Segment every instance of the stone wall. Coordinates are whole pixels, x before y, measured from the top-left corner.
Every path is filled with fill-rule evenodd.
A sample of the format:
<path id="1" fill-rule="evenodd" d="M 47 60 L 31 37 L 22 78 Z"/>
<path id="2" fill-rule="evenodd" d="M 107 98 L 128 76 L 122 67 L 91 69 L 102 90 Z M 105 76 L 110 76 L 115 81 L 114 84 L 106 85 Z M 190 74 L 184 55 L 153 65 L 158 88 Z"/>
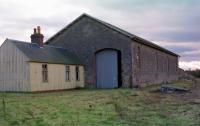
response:
<path id="1" fill-rule="evenodd" d="M 100 50 L 109 48 L 116 49 L 120 51 L 121 51 L 121 58 L 122 84 L 123 87 L 130 87 L 132 80 L 131 76 L 132 74 L 132 65 L 131 46 L 132 40 L 129 38 L 121 34 L 116 31 L 111 29 L 106 26 L 101 24 L 94 20 L 87 17 L 84 17 L 72 25 L 74 26 L 73 27 L 69 27 L 66 31 L 59 35 L 49 42 L 50 45 L 65 47 L 66 48 L 71 52 L 77 55 L 83 62 L 85 66 L 85 80 L 88 87 L 95 87 L 96 85 L 95 56 L 95 52 L 96 52 Z"/>
<path id="2" fill-rule="evenodd" d="M 178 65 L 178 57 L 174 56 L 171 55 L 158 50 L 145 45 L 140 44 L 140 43 L 135 42 L 133 43 L 132 44 L 132 48 L 133 60 L 132 58 L 133 64 L 133 84 L 137 86 L 137 85 L 141 86 L 150 84 L 167 83 L 178 79 L 178 75 L 177 71 Z"/>
<path id="3" fill-rule="evenodd" d="M 71 52 L 77 55 L 83 62 L 85 66 L 85 76 L 86 86 L 91 87 L 96 87 L 96 72 L 95 53 L 100 50 L 107 49 L 115 49 L 121 51 L 121 65 L 122 87 L 133 87 L 137 85 L 140 85 L 156 83 L 164 83 L 172 81 L 177 79 L 178 57 L 171 55 L 150 47 L 139 43 L 135 42 L 128 37 L 104 25 L 93 19 L 86 16 L 84 16 L 78 20 L 65 30 L 57 35 L 55 38 L 48 41 L 49 45 L 64 47 L 68 49 Z"/>

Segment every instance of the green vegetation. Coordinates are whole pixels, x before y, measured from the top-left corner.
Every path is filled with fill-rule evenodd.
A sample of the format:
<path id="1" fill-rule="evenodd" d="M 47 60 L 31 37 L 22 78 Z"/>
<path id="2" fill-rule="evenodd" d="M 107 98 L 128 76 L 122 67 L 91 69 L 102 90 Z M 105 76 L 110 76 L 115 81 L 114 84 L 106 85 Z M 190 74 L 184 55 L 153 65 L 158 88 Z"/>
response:
<path id="1" fill-rule="evenodd" d="M 74 90 L 52 93 L 42 93 L 38 94 L 26 93 L 12 93 L 0 94 L 0 108 L 2 111 L 0 111 L 0 126 L 8 126 L 12 125 L 17 126 L 110 126 L 179 126 L 200 126 L 200 104 L 191 101 L 191 97 L 193 97 L 193 93 L 179 94 L 164 94 L 159 92 L 153 91 L 159 87 L 157 86 L 153 86 L 148 88 L 144 88 L 140 90 L 128 89 L 99 90 L 90 89 L 84 90 Z M 184 87 L 194 87 L 193 83 L 189 82 L 180 82 L 172 85 L 184 85 Z M 5 103 L 3 103 L 3 96 L 4 100 Z M 5 109 L 5 113 L 3 110 Z"/>
<path id="2" fill-rule="evenodd" d="M 200 78 L 200 69 L 195 69 L 197 70 L 188 70 L 185 72 L 197 78 Z"/>

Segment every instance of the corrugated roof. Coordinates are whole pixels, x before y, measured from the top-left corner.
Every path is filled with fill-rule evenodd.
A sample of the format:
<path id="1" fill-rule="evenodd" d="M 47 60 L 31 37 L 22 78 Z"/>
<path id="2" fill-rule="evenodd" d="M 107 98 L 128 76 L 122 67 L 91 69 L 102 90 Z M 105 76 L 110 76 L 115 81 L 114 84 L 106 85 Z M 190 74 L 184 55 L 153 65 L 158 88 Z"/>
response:
<path id="1" fill-rule="evenodd" d="M 65 48 L 56 47 L 47 45 L 44 45 L 44 47 L 40 47 L 38 44 L 25 42 L 16 40 L 7 39 L 7 41 L 11 42 L 21 51 L 29 58 L 29 61 L 36 62 L 52 63 L 61 64 L 74 64 L 74 65 L 78 64 L 82 64 L 82 63 L 78 58 L 78 57 L 73 54 L 69 53 Z"/>
<path id="2" fill-rule="evenodd" d="M 93 17 L 89 15 L 84 13 L 71 23 L 62 29 L 48 40 L 46 41 L 46 45 L 47 44 L 57 36 L 66 30 L 70 27 L 75 23 L 81 19 L 81 18 L 85 17 L 89 17 L 89 18 L 94 20 L 100 23 L 109 28 L 111 28 L 111 29 L 116 31 L 127 37 L 128 37 L 134 41 L 135 41 L 142 44 L 149 46 L 153 48 L 155 48 L 166 53 L 176 56 L 180 56 L 178 55 L 177 54 L 170 51 L 154 43 L 144 39 L 128 32 L 119 28 L 115 26 L 110 24 L 98 19 Z"/>

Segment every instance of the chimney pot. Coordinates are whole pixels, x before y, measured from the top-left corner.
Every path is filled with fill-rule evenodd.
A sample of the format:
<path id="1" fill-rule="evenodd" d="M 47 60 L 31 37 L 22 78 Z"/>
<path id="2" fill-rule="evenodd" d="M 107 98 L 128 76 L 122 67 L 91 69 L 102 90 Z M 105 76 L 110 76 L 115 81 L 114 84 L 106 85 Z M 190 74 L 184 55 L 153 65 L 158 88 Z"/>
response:
<path id="1" fill-rule="evenodd" d="M 39 34 L 41 34 L 41 30 L 40 26 L 37 26 L 38 35 Z"/>
<path id="2" fill-rule="evenodd" d="M 34 34 L 36 34 L 36 28 L 34 28 Z"/>
<path id="3" fill-rule="evenodd" d="M 34 32 L 31 36 L 31 43 L 35 43 L 42 47 L 43 47 L 43 41 L 44 37 L 42 33 L 41 35 L 41 30 L 40 26 L 37 26 L 37 28 L 34 28 Z"/>

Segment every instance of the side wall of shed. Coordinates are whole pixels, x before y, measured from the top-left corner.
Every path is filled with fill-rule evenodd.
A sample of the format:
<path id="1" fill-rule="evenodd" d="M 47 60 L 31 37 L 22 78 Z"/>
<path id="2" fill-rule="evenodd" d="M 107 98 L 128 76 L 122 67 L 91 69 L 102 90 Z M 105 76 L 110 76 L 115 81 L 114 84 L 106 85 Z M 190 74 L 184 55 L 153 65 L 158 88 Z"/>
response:
<path id="1" fill-rule="evenodd" d="M 84 87 L 84 68 L 83 66 L 79 66 L 80 74 L 79 72 L 80 78 L 80 79 L 78 82 L 76 79 L 75 69 L 75 65 L 70 65 L 70 81 L 66 81 L 65 74 L 66 76 L 65 69 L 65 65 L 59 64 L 47 64 L 48 68 L 48 82 L 43 82 L 42 77 L 42 64 L 44 63 L 38 63 L 30 62 L 30 75 L 31 91 L 44 91 L 57 90 L 70 89 Z"/>
<path id="2" fill-rule="evenodd" d="M 10 42 L 4 42 L 2 46 L 0 48 L 0 91 L 23 92 L 25 92 L 30 91 L 29 74 L 29 67 L 28 65 L 26 56 L 19 50 Z"/>
<path id="3" fill-rule="evenodd" d="M 135 42 L 133 42 L 132 45 L 132 52 L 133 58 L 132 56 L 133 66 L 133 70 L 132 68 L 133 74 L 133 84 L 139 85 L 141 86 L 145 85 L 152 84 L 166 83 L 174 81 L 178 79 L 178 73 L 177 75 L 178 65 L 178 57 L 171 55 L 161 51 L 139 43 Z"/>

